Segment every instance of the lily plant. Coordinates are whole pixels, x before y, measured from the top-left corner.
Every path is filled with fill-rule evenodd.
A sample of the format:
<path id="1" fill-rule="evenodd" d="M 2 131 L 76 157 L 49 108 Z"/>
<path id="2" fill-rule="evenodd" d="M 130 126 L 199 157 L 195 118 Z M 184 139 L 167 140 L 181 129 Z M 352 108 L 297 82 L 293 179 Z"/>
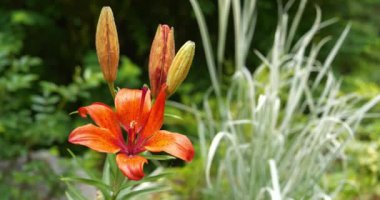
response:
<path id="1" fill-rule="evenodd" d="M 96 186 L 99 192 L 97 199 L 125 199 L 137 194 L 153 190 L 145 189 L 134 191 L 137 185 L 144 182 L 144 164 L 148 163 L 148 158 L 154 159 L 154 156 L 146 156 L 145 152 L 164 152 L 190 163 L 194 156 L 194 148 L 188 137 L 183 134 L 162 130 L 166 99 L 173 94 L 186 77 L 191 66 L 194 55 L 195 45 L 192 41 L 185 42 L 176 55 L 174 44 L 174 29 L 166 25 L 159 25 L 151 47 L 149 62 L 149 75 L 152 91 L 152 96 L 150 89 L 144 85 L 141 89 L 135 89 L 123 88 L 115 91 L 114 81 L 116 80 L 119 60 L 119 47 L 117 31 L 111 7 L 103 7 L 98 22 L 96 34 L 96 50 L 103 76 L 109 87 L 111 95 L 114 99 L 114 107 L 98 102 L 79 108 L 77 113 L 82 117 L 89 117 L 95 122 L 75 128 L 70 134 L 68 140 L 72 144 L 82 145 L 96 151 L 108 154 L 103 172 L 103 179 L 72 178 L 68 177 L 62 179 L 67 182 L 76 181 Z M 87 199 L 70 187 L 66 195 L 70 199 Z M 107 169 L 113 166 L 113 180 L 108 180 Z M 146 181 L 154 180 L 162 176 L 149 176 Z M 136 183 L 127 183 L 129 179 Z M 117 176 L 122 173 L 123 177 Z M 115 168 L 119 169 L 115 173 Z"/>

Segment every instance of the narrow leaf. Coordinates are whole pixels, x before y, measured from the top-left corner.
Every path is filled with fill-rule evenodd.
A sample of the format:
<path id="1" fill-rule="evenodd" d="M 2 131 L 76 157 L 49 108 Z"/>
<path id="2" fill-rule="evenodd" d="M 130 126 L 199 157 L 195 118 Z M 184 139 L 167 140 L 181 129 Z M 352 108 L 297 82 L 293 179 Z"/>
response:
<path id="1" fill-rule="evenodd" d="M 151 160 L 171 160 L 176 159 L 175 157 L 168 155 L 144 155 L 145 158 Z"/>
<path id="2" fill-rule="evenodd" d="M 68 199 L 81 200 L 87 200 L 73 185 L 66 182 L 66 183 L 68 187 L 67 191 L 65 193 L 68 198 Z"/>
<path id="3" fill-rule="evenodd" d="M 117 195 L 117 199 L 129 199 L 136 196 L 156 192 L 168 191 L 169 189 L 168 187 L 162 186 L 155 186 L 157 187 L 152 187 L 139 190 L 133 191 L 129 193 L 123 194 L 123 192 L 120 192 L 118 196 Z"/>
<path id="4" fill-rule="evenodd" d="M 131 181 L 124 184 L 120 189 L 121 191 L 127 188 L 138 185 L 139 184 L 149 182 L 155 181 L 163 177 L 171 175 L 173 173 L 162 173 L 157 175 L 145 177 L 142 180 L 138 181 Z"/>
<path id="5" fill-rule="evenodd" d="M 108 185 L 105 184 L 100 181 L 91 179 L 76 177 L 64 177 L 60 180 L 67 182 L 77 182 L 93 186 L 100 190 L 106 198 L 107 198 L 112 190 L 111 189 Z"/>

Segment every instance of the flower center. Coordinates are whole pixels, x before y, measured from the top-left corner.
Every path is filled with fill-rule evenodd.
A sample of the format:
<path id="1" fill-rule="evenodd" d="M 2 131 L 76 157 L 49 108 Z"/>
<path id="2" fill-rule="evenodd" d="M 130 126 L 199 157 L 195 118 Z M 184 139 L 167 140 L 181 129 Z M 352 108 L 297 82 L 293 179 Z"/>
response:
<path id="1" fill-rule="evenodd" d="M 144 112 L 145 100 L 148 89 L 146 86 L 143 86 L 141 94 L 140 106 L 138 112 L 138 114 L 135 120 L 132 120 L 129 124 L 128 131 L 128 146 L 130 154 L 133 155 L 137 153 L 142 151 L 141 144 L 140 146 L 138 142 L 139 138 L 139 134 L 143 128 L 145 123 L 147 119 L 144 119 Z"/>

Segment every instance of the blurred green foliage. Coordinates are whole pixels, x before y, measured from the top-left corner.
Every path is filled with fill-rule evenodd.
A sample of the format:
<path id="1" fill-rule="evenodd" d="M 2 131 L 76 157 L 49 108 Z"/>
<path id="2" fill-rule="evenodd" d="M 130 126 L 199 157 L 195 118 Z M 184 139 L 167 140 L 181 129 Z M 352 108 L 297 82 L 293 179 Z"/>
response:
<path id="1" fill-rule="evenodd" d="M 44 180 L 49 196 L 40 198 L 50 198 L 61 195 L 59 179 L 51 169 L 44 168 L 42 162 L 31 158 L 32 152 L 57 148 L 57 156 L 68 156 L 65 148 L 70 148 L 77 152 L 82 152 L 83 148 L 67 144 L 66 140 L 69 132 L 76 126 L 85 123 L 77 116 L 67 115 L 81 106 L 96 101 L 112 103 L 98 66 L 94 45 L 95 28 L 99 12 L 103 5 L 111 5 L 118 29 L 122 55 L 119 70 L 117 86 L 139 88 L 144 83 L 148 83 L 147 66 L 150 43 L 159 23 L 167 23 L 175 27 L 177 48 L 187 40 L 194 40 L 197 45 L 195 60 L 188 79 L 172 99 L 190 106 L 200 103 L 209 85 L 207 70 L 197 24 L 188 1 L 152 1 L 113 0 L 105 1 L 86 0 L 82 1 L 68 0 L 51 1 L 45 0 L 2 0 L 0 6 L 0 144 L 2 150 L 0 154 L 0 194 L 8 194 L 4 199 L 29 199 L 38 193 L 37 188 L 31 189 L 38 182 Z M 315 15 L 312 4 L 316 4 L 321 7 L 325 19 L 336 17 L 340 20 L 322 34 L 338 36 L 347 23 L 352 23 L 352 29 L 337 58 L 333 65 L 337 75 L 344 78 L 344 91 L 361 93 L 365 99 L 380 93 L 380 35 L 380 16 L 376 14 L 380 7 L 380 0 L 311 0 L 308 4 L 301 30 L 309 28 Z M 343 199 L 359 197 L 368 198 L 380 197 L 380 174 L 379 170 L 380 145 L 380 121 L 375 118 L 367 120 L 365 126 L 358 131 L 358 136 L 349 149 L 348 177 L 355 189 L 344 189 Z M 272 42 L 277 18 L 277 1 L 264 1 L 258 1 L 258 23 L 252 47 L 266 53 Z M 217 6 L 214 1 L 201 0 L 201 6 L 209 26 L 211 37 L 217 39 Z M 187 132 L 196 145 L 196 125 L 184 123 L 193 121 L 190 116 L 185 115 L 183 120 L 177 120 L 168 125 Z M 198 177 L 178 191 L 183 194 L 198 194 L 197 186 L 201 179 Z M 228 39 L 225 59 L 232 61 L 233 40 Z M 200 165 L 196 162 L 183 169 L 185 179 L 192 179 L 191 166 Z M 227 76 L 233 72 L 233 62 L 225 62 L 223 71 Z M 253 53 L 247 57 L 249 66 L 255 66 L 259 61 Z M 228 38 L 233 36 L 233 27 L 229 27 Z M 13 172 L 14 165 L 23 165 Z M 331 174 L 331 179 L 340 174 Z M 202 177 L 202 173 L 195 173 Z"/>
<path id="2" fill-rule="evenodd" d="M 338 56 L 334 65 L 337 72 L 343 76 L 343 90 L 346 92 L 354 92 L 362 95 L 365 100 L 380 94 L 380 57 L 378 56 L 380 53 L 380 17 L 376 14 L 380 7 L 380 0 L 374 0 L 354 1 L 356 0 L 338 1 L 321 0 L 316 2 L 322 7 L 327 17 L 337 17 L 340 21 L 352 24 L 352 28 Z M 380 163 L 380 121 L 378 115 L 365 120 L 362 127 L 357 130 L 357 135 L 354 141 L 350 143 L 347 149 L 347 161 L 346 176 L 339 176 L 339 173 L 331 174 L 331 179 L 337 176 L 347 180 L 339 199 L 351 199 L 355 198 L 362 199 L 376 199 L 380 197 L 380 173 L 379 169 Z M 332 32 L 336 32 L 342 26 L 340 22 L 338 25 L 328 29 Z M 380 112 L 380 106 L 378 105 L 372 112 Z"/>

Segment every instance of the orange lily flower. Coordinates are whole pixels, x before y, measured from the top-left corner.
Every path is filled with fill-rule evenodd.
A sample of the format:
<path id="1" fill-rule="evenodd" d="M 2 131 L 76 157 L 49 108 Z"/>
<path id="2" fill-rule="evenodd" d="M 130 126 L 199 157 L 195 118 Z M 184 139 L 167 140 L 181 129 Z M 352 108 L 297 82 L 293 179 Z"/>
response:
<path id="1" fill-rule="evenodd" d="M 100 103 L 94 103 L 88 106 L 79 108 L 78 113 L 83 117 L 90 116 L 97 126 L 90 124 L 78 127 L 71 132 L 69 138 L 69 142 L 86 146 L 97 151 L 107 153 L 116 153 L 116 161 L 118 166 L 125 176 L 132 180 L 139 180 L 144 177 L 143 166 L 148 160 L 139 154 L 145 151 L 158 152 L 163 151 L 188 162 L 192 160 L 194 155 L 194 149 L 190 140 L 184 135 L 163 130 L 160 130 L 163 124 L 164 114 L 164 110 L 166 99 L 166 85 L 164 83 L 153 106 L 151 106 L 151 97 L 150 92 L 145 86 L 142 90 L 122 88 L 117 94 L 115 98 L 115 103 L 116 111 L 104 104 Z M 122 129 L 126 132 L 126 139 L 125 141 Z"/>

